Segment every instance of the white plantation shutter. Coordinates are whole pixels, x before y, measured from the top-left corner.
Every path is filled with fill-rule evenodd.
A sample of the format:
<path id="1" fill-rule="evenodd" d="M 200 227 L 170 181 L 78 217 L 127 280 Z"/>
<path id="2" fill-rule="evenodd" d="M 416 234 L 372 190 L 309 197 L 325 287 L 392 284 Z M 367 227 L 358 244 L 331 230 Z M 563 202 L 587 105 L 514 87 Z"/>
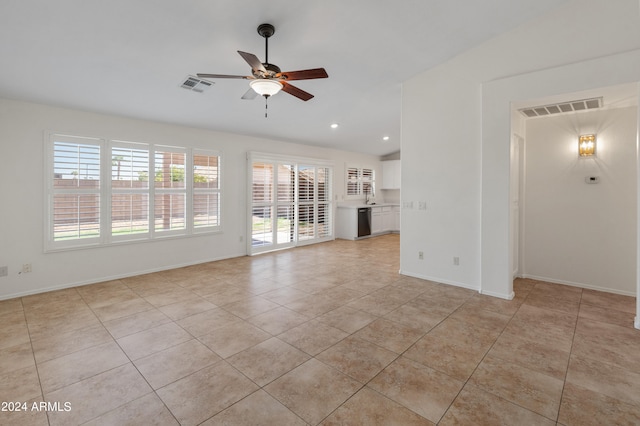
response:
<path id="1" fill-rule="evenodd" d="M 99 243 L 101 238 L 101 204 L 100 200 L 101 182 L 101 153 L 103 141 L 98 139 L 83 138 L 59 135 L 51 135 L 49 149 L 50 160 L 48 169 L 49 179 L 49 218 L 47 246 L 51 248 L 61 248 L 67 246 L 75 241 L 81 241 L 82 245 L 95 244 Z"/>
<path id="2" fill-rule="evenodd" d="M 332 235 L 332 222 L 331 217 L 332 213 L 331 204 L 331 180 L 331 169 L 324 167 L 317 169 L 317 198 L 317 209 L 316 216 L 317 236 L 318 238 L 329 237 Z"/>
<path id="3" fill-rule="evenodd" d="M 193 199 L 192 203 L 193 219 L 193 225 L 194 229 L 209 229 L 220 225 L 220 157 L 213 153 L 208 153 L 200 151 L 195 151 L 193 157 Z"/>
<path id="4" fill-rule="evenodd" d="M 307 166 L 299 166 L 299 205 L 298 209 L 299 213 L 298 224 L 298 239 L 302 241 L 308 241 L 332 236 L 331 216 L 330 181 L 331 170 L 327 167 Z"/>
<path id="5" fill-rule="evenodd" d="M 359 169 L 355 167 L 347 167 L 347 189 L 346 194 L 349 196 L 356 196 L 361 194 L 360 185 L 360 176 Z"/>
<path id="6" fill-rule="evenodd" d="M 113 143 L 111 151 L 111 237 L 125 239 L 147 237 L 150 230 L 149 211 L 150 207 L 149 190 L 149 181 L 150 159 L 148 145 L 122 142 Z"/>
<path id="7" fill-rule="evenodd" d="M 331 220 L 332 203 L 331 198 L 331 167 L 313 164 L 312 160 L 301 165 L 297 159 L 258 153 L 250 153 L 248 162 L 250 171 L 249 177 L 251 234 L 252 238 L 250 249 L 251 254 L 326 240 L 333 237 L 333 228 Z"/>
<path id="8" fill-rule="evenodd" d="M 314 202 L 316 199 L 316 184 L 315 167 L 311 166 L 299 166 L 298 171 L 298 230 L 298 240 L 310 240 L 316 237 L 315 226 L 315 209 Z"/>
<path id="9" fill-rule="evenodd" d="M 346 182 L 347 186 L 346 191 L 346 196 L 353 198 L 362 198 L 363 196 L 375 194 L 375 173 L 372 168 L 347 166 L 346 171 Z"/>
<path id="10" fill-rule="evenodd" d="M 154 156 L 154 229 L 156 233 L 169 233 L 186 229 L 186 212 L 187 190 L 185 172 L 186 153 L 184 149 L 172 147 L 157 147 Z"/>
<path id="11" fill-rule="evenodd" d="M 274 175 L 274 164 L 262 161 L 252 162 L 251 197 L 251 229 L 252 247 L 256 247 L 269 246 L 273 244 L 273 192 L 275 176 Z"/>
<path id="12" fill-rule="evenodd" d="M 221 156 L 213 151 L 122 141 L 48 133 L 45 140 L 46 162 L 46 216 L 45 251 L 61 250 L 92 245 L 105 245 L 158 238 L 187 236 L 196 233 L 218 232 L 221 227 L 221 188 L 220 184 Z"/>
<path id="13" fill-rule="evenodd" d="M 292 245 L 295 237 L 295 165 L 278 162 L 262 161 L 256 161 L 252 163 L 251 204 L 251 228 L 252 248 L 262 250 L 268 250 L 276 247 L 281 248 Z"/>
<path id="14" fill-rule="evenodd" d="M 291 164 L 277 164 L 276 207 L 276 243 L 282 245 L 287 245 L 292 243 L 295 239 L 295 184 L 296 180 L 295 165 Z"/>

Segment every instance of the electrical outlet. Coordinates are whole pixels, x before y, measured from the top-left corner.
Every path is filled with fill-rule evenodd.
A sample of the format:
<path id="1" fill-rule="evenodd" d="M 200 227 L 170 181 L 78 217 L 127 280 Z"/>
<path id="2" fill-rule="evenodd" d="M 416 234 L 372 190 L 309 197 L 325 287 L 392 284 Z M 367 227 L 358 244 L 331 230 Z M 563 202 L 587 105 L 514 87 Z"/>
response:
<path id="1" fill-rule="evenodd" d="M 29 263 L 25 263 L 27 264 L 23 264 L 22 269 L 22 273 L 28 273 L 32 272 L 32 265 Z"/>
<path id="2" fill-rule="evenodd" d="M 424 258 L 424 253 L 421 251 L 419 251 L 418 254 L 418 258 L 419 260 L 423 260 Z"/>
<path id="3" fill-rule="evenodd" d="M 8 276 L 8 266 L 3 266 L 1 267 L 0 268 L 0 277 Z"/>
<path id="4" fill-rule="evenodd" d="M 453 265 L 455 266 L 459 266 L 460 264 L 460 258 L 458 257 L 453 257 Z"/>

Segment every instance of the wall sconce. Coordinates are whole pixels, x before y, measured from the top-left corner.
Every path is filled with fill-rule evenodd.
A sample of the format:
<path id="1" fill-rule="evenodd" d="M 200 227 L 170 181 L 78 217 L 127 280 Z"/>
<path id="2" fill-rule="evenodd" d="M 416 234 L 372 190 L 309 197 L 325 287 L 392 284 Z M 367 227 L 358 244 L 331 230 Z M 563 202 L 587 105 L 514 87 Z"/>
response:
<path id="1" fill-rule="evenodd" d="M 596 152 L 596 134 L 591 134 L 589 135 L 581 135 L 579 138 L 579 157 L 591 157 L 595 156 Z"/>

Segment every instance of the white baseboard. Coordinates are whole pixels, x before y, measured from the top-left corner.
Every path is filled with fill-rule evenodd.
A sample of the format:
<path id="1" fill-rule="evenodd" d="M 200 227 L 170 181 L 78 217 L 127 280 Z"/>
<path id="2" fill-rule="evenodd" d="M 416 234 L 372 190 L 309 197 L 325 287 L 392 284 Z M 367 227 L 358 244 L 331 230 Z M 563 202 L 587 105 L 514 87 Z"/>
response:
<path id="1" fill-rule="evenodd" d="M 515 296 L 515 292 L 512 291 L 512 292 L 508 294 L 498 293 L 487 291 L 480 290 L 481 294 L 490 296 L 507 300 L 513 300 Z"/>
<path id="2" fill-rule="evenodd" d="M 546 277 L 537 276 L 528 274 L 522 274 L 520 278 L 526 278 L 531 279 L 558 284 L 561 284 L 576 287 L 606 292 L 628 296 L 636 297 L 636 293 L 627 291 L 604 287 L 601 287 L 587 284 L 574 282 Z"/>
<path id="3" fill-rule="evenodd" d="M 423 279 L 445 284 L 464 288 L 477 291 L 481 294 L 503 299 L 507 300 L 511 300 L 515 297 L 515 293 L 513 291 L 510 293 L 498 293 L 494 292 L 484 291 L 480 288 L 463 283 L 424 275 L 411 273 L 407 273 L 400 270 L 400 274 L 416 278 Z"/>
<path id="4" fill-rule="evenodd" d="M 418 274 L 404 272 L 400 269 L 399 274 L 415 278 L 427 280 L 435 282 L 464 288 L 472 290 L 479 291 L 479 288 L 468 284 L 440 278 Z"/>

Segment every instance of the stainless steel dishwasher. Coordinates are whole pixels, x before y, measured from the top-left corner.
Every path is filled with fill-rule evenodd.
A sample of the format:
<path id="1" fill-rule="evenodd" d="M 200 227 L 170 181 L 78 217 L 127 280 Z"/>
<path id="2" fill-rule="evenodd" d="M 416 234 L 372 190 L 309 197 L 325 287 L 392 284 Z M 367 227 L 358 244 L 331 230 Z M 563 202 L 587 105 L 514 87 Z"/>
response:
<path id="1" fill-rule="evenodd" d="M 368 236 L 371 235 L 371 208 L 365 207 L 367 208 L 358 208 L 358 237 Z"/>

